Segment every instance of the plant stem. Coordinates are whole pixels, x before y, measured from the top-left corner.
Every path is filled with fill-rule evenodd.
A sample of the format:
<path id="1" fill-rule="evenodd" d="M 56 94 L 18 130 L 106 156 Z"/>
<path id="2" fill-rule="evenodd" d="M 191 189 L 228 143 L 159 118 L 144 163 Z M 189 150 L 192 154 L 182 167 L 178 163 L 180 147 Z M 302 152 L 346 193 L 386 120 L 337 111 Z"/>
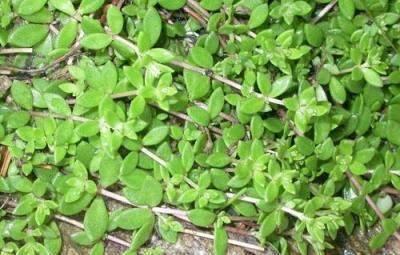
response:
<path id="1" fill-rule="evenodd" d="M 234 245 L 249 249 L 259 251 L 265 251 L 265 249 L 264 248 L 260 246 L 247 243 L 235 240 L 229 239 L 228 238 L 228 243 Z M 201 237 L 209 239 L 214 240 L 214 236 L 210 234 L 202 232 L 192 230 L 188 229 L 185 229 L 181 232 L 184 233 Z"/>
<path id="2" fill-rule="evenodd" d="M 3 55 L 7 54 L 11 54 L 24 53 L 32 53 L 33 51 L 33 49 L 31 48 L 2 48 L 4 49 L 0 49 L 0 55 L 5 54 Z"/>
<path id="3" fill-rule="evenodd" d="M 210 16 L 210 13 L 203 8 L 202 7 L 197 1 L 193 0 L 188 0 L 187 2 L 189 6 L 190 6 L 195 9 L 199 11 L 205 20 L 208 20 Z"/>
<path id="4" fill-rule="evenodd" d="M 103 188 L 99 188 L 98 193 L 99 194 L 103 196 L 114 200 L 127 205 L 138 207 L 140 207 L 133 204 L 127 199 L 125 197 L 115 193 L 109 191 Z M 187 214 L 185 211 L 176 209 L 160 207 L 154 207 L 150 209 L 155 213 L 169 214 L 172 215 L 187 216 Z"/>
<path id="5" fill-rule="evenodd" d="M 67 223 L 81 229 L 84 229 L 84 225 L 80 222 L 70 218 L 61 215 L 57 215 L 57 214 L 53 217 L 60 221 Z M 112 242 L 123 246 L 128 248 L 130 247 L 130 243 L 114 236 L 108 234 L 104 237 L 106 237 L 106 239 Z"/>
<path id="6" fill-rule="evenodd" d="M 200 23 L 202 27 L 206 27 L 207 25 L 206 20 L 205 20 L 194 11 L 188 6 L 184 6 L 183 9 L 186 12 L 191 16 L 197 21 Z"/>
<path id="7" fill-rule="evenodd" d="M 317 23 L 335 6 L 338 0 L 333 0 L 332 2 L 328 4 L 319 12 L 317 16 L 313 18 L 312 23 L 316 24 Z"/>
<path id="8" fill-rule="evenodd" d="M 90 121 L 90 119 L 83 117 L 74 115 L 66 116 L 63 115 L 46 112 L 30 111 L 29 110 L 30 115 L 36 117 L 52 117 L 58 119 L 70 119 L 79 122 L 85 122 Z"/>

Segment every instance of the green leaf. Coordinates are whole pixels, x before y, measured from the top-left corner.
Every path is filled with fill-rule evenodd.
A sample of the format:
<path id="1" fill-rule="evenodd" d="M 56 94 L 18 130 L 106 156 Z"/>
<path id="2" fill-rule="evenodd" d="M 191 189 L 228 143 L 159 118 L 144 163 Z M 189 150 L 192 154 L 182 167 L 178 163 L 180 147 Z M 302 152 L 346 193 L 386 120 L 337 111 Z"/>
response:
<path id="1" fill-rule="evenodd" d="M 163 188 L 159 182 L 155 178 L 149 175 L 144 174 L 144 178 L 136 183 L 135 185 L 130 185 L 135 188 L 124 188 L 124 195 L 133 203 L 137 205 L 147 205 L 153 207 L 158 205 L 161 203 L 163 196 Z M 135 171 L 140 171 L 139 169 Z"/>
<path id="2" fill-rule="evenodd" d="M 221 8 L 222 4 L 223 4 L 223 0 L 202 0 L 200 3 L 201 6 L 205 9 L 209 11 L 215 11 Z"/>
<path id="3" fill-rule="evenodd" d="M 72 20 L 66 24 L 60 31 L 55 41 L 55 48 L 68 48 L 71 46 L 75 39 L 77 35 L 78 31 L 78 25 L 77 21 L 73 20 Z"/>
<path id="4" fill-rule="evenodd" d="M 86 211 L 84 219 L 84 226 L 85 232 L 90 240 L 95 241 L 101 239 L 107 230 L 108 222 L 108 212 L 105 204 L 102 198 L 96 198 L 91 204 L 88 210 Z"/>
<path id="5" fill-rule="evenodd" d="M 383 87 L 383 82 L 380 76 L 374 70 L 367 68 L 363 68 L 361 69 L 364 76 L 364 79 L 371 85 L 377 87 Z"/>
<path id="6" fill-rule="evenodd" d="M 133 234 L 131 246 L 131 248 L 133 251 L 137 251 L 142 245 L 148 241 L 151 236 L 153 230 L 155 219 L 154 217 L 153 217 L 151 222 L 147 223 L 140 228 L 137 232 Z"/>
<path id="7" fill-rule="evenodd" d="M 356 175 L 362 175 L 368 172 L 368 170 L 362 163 L 356 162 L 352 162 L 354 163 L 350 164 L 349 168 L 352 173 Z"/>
<path id="8" fill-rule="evenodd" d="M 77 134 L 82 137 L 90 137 L 96 135 L 100 130 L 99 124 L 97 120 L 91 120 L 89 121 L 88 121 L 79 125 L 76 129 Z"/>
<path id="9" fill-rule="evenodd" d="M 307 41 L 311 46 L 315 47 L 319 47 L 322 43 L 324 39 L 324 35 L 322 31 L 319 27 L 319 26 L 312 24 L 305 24 L 304 29 L 305 36 Z"/>
<path id="10" fill-rule="evenodd" d="M 49 29 L 47 25 L 31 24 L 27 24 L 19 26 L 10 33 L 8 37 L 8 43 L 14 46 L 21 47 L 31 47 L 37 44 L 41 41 L 47 36 Z"/>
<path id="11" fill-rule="evenodd" d="M 143 96 L 138 95 L 131 101 L 128 113 L 129 118 L 136 118 L 141 115 L 144 111 L 145 110 L 146 102 Z"/>
<path id="12" fill-rule="evenodd" d="M 75 13 L 75 9 L 71 1 L 72 0 L 49 0 L 50 4 L 60 11 L 65 13 L 71 16 L 73 16 Z"/>
<path id="13" fill-rule="evenodd" d="M 98 50 L 106 48 L 112 41 L 112 39 L 111 35 L 106 34 L 102 33 L 94 33 L 92 34 L 86 35 L 81 41 L 81 43 L 82 47 L 93 50 Z"/>
<path id="14" fill-rule="evenodd" d="M 175 55 L 170 51 L 166 49 L 160 48 L 155 48 L 148 50 L 146 53 L 146 55 L 148 55 L 158 62 L 161 63 L 167 63 L 174 59 L 175 57 Z"/>
<path id="15" fill-rule="evenodd" d="M 84 231 L 79 232 L 74 233 L 71 235 L 71 239 L 76 243 L 80 245 L 86 246 L 90 246 L 94 244 L 96 242 L 94 241 L 89 239 L 89 238 L 86 232 Z"/>
<path id="16" fill-rule="evenodd" d="M 82 0 L 79 7 L 79 12 L 82 14 L 87 14 L 92 13 L 96 11 L 102 7 L 104 3 L 104 0 Z"/>
<path id="17" fill-rule="evenodd" d="M 186 4 L 186 0 L 159 0 L 158 3 L 164 8 L 172 11 L 180 9 Z"/>
<path id="18" fill-rule="evenodd" d="M 85 107 L 90 108 L 95 107 L 99 105 L 104 96 L 104 92 L 103 92 L 99 90 L 89 88 L 89 89 L 84 92 L 84 93 L 77 97 L 76 102 L 76 104 Z"/>
<path id="19" fill-rule="evenodd" d="M 393 120 L 389 120 L 387 124 L 386 132 L 388 141 L 396 145 L 400 145 L 400 136 L 398 132 L 399 129 L 400 131 L 400 122 L 395 121 Z"/>
<path id="20" fill-rule="evenodd" d="M 151 221 L 154 216 L 151 210 L 146 208 L 131 208 L 125 210 L 118 215 L 114 220 L 117 226 L 122 229 L 127 230 L 134 230 L 140 228 L 145 224 L 151 222 Z"/>
<path id="21" fill-rule="evenodd" d="M 253 29 L 262 25 L 266 20 L 268 16 L 268 11 L 269 11 L 267 2 L 258 6 L 254 9 L 252 10 L 250 18 L 248 22 L 248 27 L 251 29 Z"/>
<path id="22" fill-rule="evenodd" d="M 162 26 L 161 18 L 158 12 L 155 8 L 151 7 L 149 8 L 148 8 L 145 14 L 143 21 L 143 30 L 146 34 L 148 36 L 149 42 L 149 48 L 156 44 L 161 34 Z"/>
<path id="23" fill-rule="evenodd" d="M 191 71 L 185 69 L 183 73 L 184 75 L 184 79 L 186 86 L 186 88 L 191 99 L 197 99 L 202 97 L 206 95 L 210 89 L 210 81 L 209 77 L 200 74 L 195 72 Z"/>
<path id="24" fill-rule="evenodd" d="M 103 243 L 104 242 L 99 242 L 91 249 L 90 254 L 91 255 L 103 255 L 105 251 L 105 247 Z"/>
<path id="25" fill-rule="evenodd" d="M 182 163 L 186 170 L 188 171 L 192 168 L 194 161 L 194 155 L 193 148 L 190 143 L 186 143 L 183 149 L 182 154 Z"/>
<path id="26" fill-rule="evenodd" d="M 107 187 L 117 182 L 119 177 L 119 173 L 122 162 L 120 158 L 121 157 L 116 158 L 112 158 L 106 155 L 101 160 L 99 172 L 100 172 L 100 182 L 102 186 Z"/>
<path id="27" fill-rule="evenodd" d="M 374 148 L 367 148 L 365 149 L 364 149 L 357 151 L 355 155 L 354 160 L 363 164 L 365 164 L 372 160 L 376 153 L 376 149 Z"/>
<path id="28" fill-rule="evenodd" d="M 198 196 L 198 191 L 194 189 L 188 189 L 180 195 L 177 201 L 177 202 L 181 204 L 184 203 L 190 203 L 194 201 L 195 201 Z"/>
<path id="29" fill-rule="evenodd" d="M 216 152 L 208 156 L 208 157 L 206 161 L 207 164 L 213 167 L 223 167 L 227 165 L 231 162 L 231 158 L 227 155 L 224 153 L 220 152 Z"/>
<path id="30" fill-rule="evenodd" d="M 116 6 L 112 5 L 108 8 L 107 13 L 107 22 L 112 33 L 115 34 L 119 34 L 122 30 L 124 24 L 124 20 L 122 14 L 118 8 Z"/>
<path id="31" fill-rule="evenodd" d="M 272 212 L 264 219 L 260 227 L 260 230 L 259 230 L 261 238 L 266 238 L 274 232 L 277 226 L 277 214 L 276 212 Z"/>
<path id="32" fill-rule="evenodd" d="M 71 115 L 71 110 L 65 99 L 60 96 L 56 94 L 53 94 L 47 93 L 43 95 L 49 110 L 55 113 L 67 116 Z"/>
<path id="33" fill-rule="evenodd" d="M 72 121 L 68 120 L 69 121 L 62 121 L 57 127 L 54 134 L 54 139 L 55 145 L 63 145 L 69 142 L 73 133 L 74 125 Z"/>
<path id="34" fill-rule="evenodd" d="M 297 150 L 302 154 L 306 156 L 311 155 L 314 151 L 315 146 L 313 141 L 310 139 L 306 137 L 302 136 L 295 138 L 295 142 Z"/>
<path id="35" fill-rule="evenodd" d="M 191 222 L 195 225 L 201 227 L 207 227 L 211 225 L 215 220 L 216 219 L 216 215 L 212 212 L 208 210 L 202 209 L 193 209 L 189 211 L 188 212 L 188 217 Z"/>
<path id="36" fill-rule="evenodd" d="M 274 81 L 272 85 L 272 89 L 269 94 L 270 97 L 277 97 L 287 91 L 292 82 L 292 78 L 289 76 L 283 76 Z"/>
<path id="37" fill-rule="evenodd" d="M 214 254 L 217 255 L 225 255 L 227 251 L 228 245 L 228 235 L 226 231 L 223 227 L 219 227 L 215 226 L 214 231 Z"/>
<path id="38" fill-rule="evenodd" d="M 350 20 L 353 18 L 355 11 L 355 6 L 353 2 L 353 0 L 340 0 L 338 1 L 339 9 L 340 11 L 343 16 Z"/>
<path id="39" fill-rule="evenodd" d="M 150 146 L 155 145 L 160 143 L 168 136 L 169 132 L 169 127 L 167 126 L 159 126 L 154 128 L 146 134 L 143 138 L 142 142 L 144 146 Z"/>
<path id="40" fill-rule="evenodd" d="M 195 122 L 203 126 L 208 126 L 210 119 L 209 113 L 205 110 L 197 106 L 192 106 L 187 109 L 187 112 L 190 118 Z"/>
<path id="41" fill-rule="evenodd" d="M 239 107 L 240 112 L 247 114 L 254 114 L 263 110 L 265 105 L 265 104 L 264 100 L 260 98 L 251 97 L 246 99 L 240 103 L 240 109 Z"/>
<path id="42" fill-rule="evenodd" d="M 23 15 L 30 15 L 37 12 L 43 8 L 47 1 L 48 0 L 24 0 L 19 4 L 18 9 L 18 14 Z"/>
<path id="43" fill-rule="evenodd" d="M 11 95 L 15 103 L 22 107 L 23 108 L 29 110 L 31 110 L 33 106 L 33 97 L 32 92 L 28 85 L 20 81 L 15 80 L 12 85 L 11 88 Z"/>
<path id="44" fill-rule="evenodd" d="M 332 77 L 329 83 L 329 90 L 330 94 L 334 100 L 335 101 L 340 104 L 343 104 L 346 100 L 346 91 L 344 87 L 336 78 Z"/>
<path id="45" fill-rule="evenodd" d="M 222 110 L 224 105 L 224 94 L 222 89 L 220 88 L 216 88 L 218 89 L 214 90 L 210 97 L 208 105 L 208 111 L 211 119 L 217 117 Z"/>
<path id="46" fill-rule="evenodd" d="M 198 46 L 191 48 L 189 52 L 189 57 L 190 61 L 194 63 L 199 66 L 206 68 L 212 68 L 214 63 L 212 55 L 205 49 L 201 47 L 196 47 Z"/>

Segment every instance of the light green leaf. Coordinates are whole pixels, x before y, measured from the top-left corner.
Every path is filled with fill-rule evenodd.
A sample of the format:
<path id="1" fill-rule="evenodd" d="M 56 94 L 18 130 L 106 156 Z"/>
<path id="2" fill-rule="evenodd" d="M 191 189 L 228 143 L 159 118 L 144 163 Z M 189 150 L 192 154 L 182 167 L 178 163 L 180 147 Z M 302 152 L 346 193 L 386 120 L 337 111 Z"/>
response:
<path id="1" fill-rule="evenodd" d="M 340 0 L 338 1 L 339 9 L 340 11 L 343 16 L 350 20 L 353 18 L 355 11 L 355 6 L 353 2 L 353 0 Z"/>
<path id="2" fill-rule="evenodd" d="M 186 0 L 159 0 L 158 3 L 164 8 L 172 11 L 177 10 L 181 8 L 186 4 Z"/>
<path id="3" fill-rule="evenodd" d="M 190 49 L 189 56 L 190 61 L 194 63 L 199 66 L 206 68 L 212 68 L 214 63 L 212 55 L 205 49 L 201 47 L 194 47 Z"/>
<path id="4" fill-rule="evenodd" d="M 107 230 L 108 222 L 108 212 L 105 204 L 102 198 L 96 198 L 91 204 L 88 210 L 86 211 L 84 219 L 84 228 L 86 233 L 89 240 L 94 241 L 101 239 Z"/>
<path id="5" fill-rule="evenodd" d="M 79 12 L 82 14 L 87 14 L 92 13 L 96 11 L 102 7 L 104 3 L 104 0 L 82 0 L 79 7 Z"/>
<path id="6" fill-rule="evenodd" d="M 277 97 L 286 92 L 288 88 L 289 88 L 292 82 L 292 78 L 289 76 L 283 76 L 274 81 L 272 85 L 272 89 L 269 94 L 270 97 Z"/>
<path id="7" fill-rule="evenodd" d="M 210 89 L 210 81 L 209 77 L 199 74 L 195 72 L 191 71 L 185 69 L 183 73 L 184 75 L 184 79 L 189 96 L 193 99 L 197 99 L 202 97 L 206 95 Z"/>
<path id="8" fill-rule="evenodd" d="M 230 157 L 224 153 L 220 152 L 216 152 L 212 154 L 207 158 L 206 163 L 213 167 L 223 167 L 229 164 L 231 161 Z"/>
<path id="9" fill-rule="evenodd" d="M 147 10 L 143 20 L 143 30 L 146 34 L 148 36 L 149 42 L 148 48 L 150 48 L 154 45 L 155 45 L 159 38 L 161 33 L 162 27 L 161 17 L 160 16 L 157 10 L 152 7 L 151 7 L 147 9 Z"/>
<path id="10" fill-rule="evenodd" d="M 208 111 L 211 119 L 217 117 L 222 110 L 224 105 L 224 94 L 222 89 L 220 88 L 216 88 L 218 89 L 214 90 L 210 97 L 208 107 Z"/>
<path id="11" fill-rule="evenodd" d="M 77 21 L 73 20 L 72 20 L 66 24 L 60 31 L 56 38 L 55 43 L 55 48 L 68 48 L 71 46 L 75 39 L 77 35 L 78 31 L 78 25 Z"/>
<path id="12" fill-rule="evenodd" d="M 201 227 L 207 227 L 211 225 L 214 221 L 216 217 L 216 215 L 212 212 L 208 210 L 204 209 L 193 209 L 189 211 L 188 212 L 188 217 L 191 222 L 195 225 Z"/>
<path id="13" fill-rule="evenodd" d="M 28 85 L 20 81 L 16 80 L 12 83 L 11 90 L 11 95 L 15 103 L 22 107 L 23 108 L 29 110 L 31 110 L 33 106 L 33 97 L 32 92 Z"/>
<path id="14" fill-rule="evenodd" d="M 144 146 L 150 146 L 155 145 L 160 143 L 168 136 L 169 132 L 169 127 L 167 126 L 158 126 L 149 131 L 143 138 L 142 142 Z"/>
<path id="15" fill-rule="evenodd" d="M 148 50 L 146 53 L 146 55 L 148 55 L 158 62 L 161 63 L 167 63 L 174 59 L 175 57 L 175 55 L 170 51 L 166 49 L 160 48 L 155 48 Z"/>
<path id="16" fill-rule="evenodd" d="M 122 229 L 129 230 L 133 230 L 137 229 L 141 227 L 145 224 L 151 222 L 151 221 L 154 216 L 151 210 L 146 208 L 131 208 L 125 210 L 117 216 L 114 220 L 117 226 Z"/>
<path id="17" fill-rule="evenodd" d="M 49 29 L 47 25 L 31 24 L 27 24 L 19 26 L 10 33 L 8 37 L 8 43 L 9 43 L 14 46 L 21 47 L 31 47 L 37 44 L 41 41 L 47 36 Z"/>
<path id="18" fill-rule="evenodd" d="M 30 15 L 37 12 L 42 9 L 45 4 L 46 4 L 47 0 L 24 0 L 19 4 L 18 9 L 18 13 L 21 15 Z"/>
<path id="19" fill-rule="evenodd" d="M 228 245 L 228 235 L 226 231 L 223 227 L 219 227 L 215 226 L 214 231 L 214 254 L 217 255 L 225 255 L 227 251 Z"/>
<path id="20" fill-rule="evenodd" d="M 207 126 L 208 125 L 210 121 L 210 117 L 208 112 L 205 110 L 201 108 L 196 106 L 192 106 L 187 109 L 187 112 L 190 118 L 195 122 L 203 126 Z"/>
<path id="21" fill-rule="evenodd" d="M 333 77 L 332 77 L 329 83 L 329 91 L 332 97 L 337 103 L 342 104 L 346 101 L 346 91 L 344 87 L 340 82 L 340 81 Z"/>
<path id="22" fill-rule="evenodd" d="M 363 68 L 361 69 L 365 79 L 370 85 L 377 87 L 381 87 L 383 86 L 383 82 L 381 78 L 378 73 L 377 74 L 374 70 L 367 68 Z"/>
<path id="23" fill-rule="evenodd" d="M 43 95 L 49 110 L 55 113 L 60 114 L 66 116 L 71 115 L 71 110 L 65 99 L 60 96 L 56 94 L 53 94 L 47 93 Z"/>
<path id="24" fill-rule="evenodd" d="M 253 10 L 252 10 L 250 18 L 248 22 L 248 25 L 250 29 L 253 29 L 262 25 L 266 20 L 268 16 L 268 11 L 269 11 L 267 2 L 258 6 Z"/>
<path id="25" fill-rule="evenodd" d="M 73 16 L 75 13 L 75 9 L 71 1 L 72 0 L 49 0 L 50 4 L 60 11 L 65 13 L 71 16 Z"/>
<path id="26" fill-rule="evenodd" d="M 107 13 L 107 22 L 112 33 L 115 34 L 119 34 L 122 30 L 124 24 L 124 20 L 122 14 L 118 8 L 116 6 L 112 5 L 108 8 Z"/>
<path id="27" fill-rule="evenodd" d="M 111 35 L 100 33 L 95 33 L 87 35 L 81 40 L 81 42 L 82 47 L 89 49 L 95 50 L 99 50 L 104 48 L 108 46 L 112 41 L 112 39 Z"/>

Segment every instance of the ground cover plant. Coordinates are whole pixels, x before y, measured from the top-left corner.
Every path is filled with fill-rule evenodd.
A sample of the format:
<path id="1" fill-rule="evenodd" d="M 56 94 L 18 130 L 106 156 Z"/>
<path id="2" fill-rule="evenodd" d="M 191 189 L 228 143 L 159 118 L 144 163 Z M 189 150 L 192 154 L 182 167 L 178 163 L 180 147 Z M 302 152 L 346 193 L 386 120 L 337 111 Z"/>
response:
<path id="1" fill-rule="evenodd" d="M 400 23 L 400 0 L 272 0 L 124 0 L 108 2 L 104 0 L 1 0 L 0 5 L 0 140 L 2 147 L 0 230 L 0 254 L 59 254 L 62 242 L 57 222 L 67 222 L 82 229 L 71 237 L 79 245 L 91 247 L 91 254 L 104 254 L 105 242 L 114 242 L 125 247 L 125 254 L 137 254 L 155 232 L 168 242 L 175 243 L 180 232 L 214 240 L 214 254 L 226 254 L 228 245 L 237 245 L 253 251 L 264 251 L 264 247 L 271 246 L 280 253 L 324 254 L 333 248 L 339 232 L 350 236 L 356 227 L 366 231 L 377 224 L 383 227 L 369 242 L 371 250 L 381 248 L 389 238 L 400 239 L 397 227 L 400 223 L 400 207 L 396 202 L 400 192 Z M 132 233 L 132 240 L 123 240 L 113 234 L 118 229 Z M 253 237 L 253 243 L 232 239 L 230 233 Z M 114 200 L 124 206 L 113 211 L 107 207 L 107 200 Z"/>

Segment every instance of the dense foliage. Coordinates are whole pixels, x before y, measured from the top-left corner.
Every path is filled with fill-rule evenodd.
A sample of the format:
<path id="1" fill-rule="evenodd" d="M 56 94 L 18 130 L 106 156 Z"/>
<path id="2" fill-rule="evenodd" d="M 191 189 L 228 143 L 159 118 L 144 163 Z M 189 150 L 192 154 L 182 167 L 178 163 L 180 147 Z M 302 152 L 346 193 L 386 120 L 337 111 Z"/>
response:
<path id="1" fill-rule="evenodd" d="M 78 244 L 92 247 L 92 254 L 104 254 L 104 240 L 117 229 L 132 232 L 132 239 L 126 254 L 135 254 L 156 230 L 161 237 L 170 242 L 176 242 L 178 232 L 185 232 L 189 222 L 200 229 L 213 231 L 215 255 L 225 254 L 233 221 L 254 222 L 249 232 L 259 240 L 260 246 L 271 245 L 283 254 L 296 251 L 305 255 L 310 248 L 320 255 L 332 248 L 339 231 L 351 235 L 356 226 L 365 230 L 376 224 L 382 224 L 382 231 L 369 242 L 372 249 L 382 247 L 400 223 L 400 208 L 392 198 L 400 193 L 400 0 L 271 0 L 151 0 L 115 1 L 112 5 L 102 0 L 0 0 L 0 74 L 6 75 L 0 79 L 0 142 L 7 149 L 2 158 L 12 157 L 6 176 L 0 178 L 0 190 L 6 200 L 0 211 L 0 254 L 59 254 L 62 243 L 56 222 L 72 215 L 83 222 L 83 230 L 71 236 Z M 107 199 L 113 199 L 126 205 L 113 211 L 107 209 Z"/>

